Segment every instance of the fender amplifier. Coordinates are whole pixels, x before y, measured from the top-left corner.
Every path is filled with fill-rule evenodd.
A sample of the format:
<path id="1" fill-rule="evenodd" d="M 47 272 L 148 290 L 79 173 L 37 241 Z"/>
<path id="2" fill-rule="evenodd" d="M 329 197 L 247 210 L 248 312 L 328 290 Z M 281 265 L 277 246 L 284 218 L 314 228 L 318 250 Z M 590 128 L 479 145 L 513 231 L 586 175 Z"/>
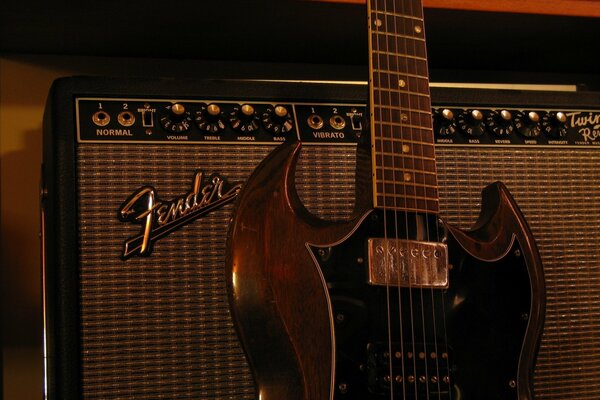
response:
<path id="1" fill-rule="evenodd" d="M 52 399 L 158 399 L 257 399 L 253 379 L 231 318 L 223 268 L 228 227 L 238 190 L 258 163 L 281 142 L 300 139 L 304 144 L 296 179 L 300 196 L 310 212 L 327 219 L 347 219 L 353 214 L 356 187 L 361 188 L 362 177 L 355 175 L 358 142 L 366 139 L 366 85 L 352 84 L 231 81 L 116 80 L 95 78 L 69 78 L 55 82 L 48 100 L 45 123 L 42 205 L 43 220 L 47 395 Z M 504 181 L 519 203 L 537 239 L 544 264 L 547 295 L 546 323 L 535 371 L 535 390 L 537 399 L 600 399 L 600 305 L 596 300 L 600 294 L 600 171 L 600 95 L 590 94 L 432 88 L 441 214 L 453 224 L 468 228 L 476 220 L 481 188 L 496 180 Z"/>

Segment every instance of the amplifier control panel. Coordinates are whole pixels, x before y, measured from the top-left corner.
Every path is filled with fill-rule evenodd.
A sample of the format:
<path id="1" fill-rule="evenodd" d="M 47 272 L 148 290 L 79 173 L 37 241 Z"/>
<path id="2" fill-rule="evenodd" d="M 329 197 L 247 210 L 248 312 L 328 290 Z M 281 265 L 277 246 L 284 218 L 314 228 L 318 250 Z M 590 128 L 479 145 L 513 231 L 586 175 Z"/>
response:
<path id="1" fill-rule="evenodd" d="M 533 145 L 552 146 L 600 146 L 600 110 L 544 109 L 490 108 L 447 107 L 437 105 L 433 110 L 433 115 L 436 144 L 443 145 L 516 145 L 529 146 Z"/>
<path id="2" fill-rule="evenodd" d="M 276 143 L 296 139 L 308 143 L 355 144 L 365 128 L 365 104 L 343 104 L 319 103 L 311 104 L 280 101 L 273 103 L 248 101 L 145 99 L 90 98 L 76 98 L 77 133 L 79 142 L 88 142 L 191 143 Z"/>
<path id="3" fill-rule="evenodd" d="M 308 144 L 317 143 L 354 144 L 368 129 L 366 104 L 271 102 L 246 101 L 104 98 L 77 98 L 76 102 L 77 136 L 79 142 L 188 143 L 279 143 L 290 140 L 300 140 Z M 534 146 L 600 146 L 600 110 L 498 108 L 494 107 L 463 107 L 437 105 L 434 98 L 432 113 L 436 145 L 477 145 L 494 146 L 511 145 Z"/>

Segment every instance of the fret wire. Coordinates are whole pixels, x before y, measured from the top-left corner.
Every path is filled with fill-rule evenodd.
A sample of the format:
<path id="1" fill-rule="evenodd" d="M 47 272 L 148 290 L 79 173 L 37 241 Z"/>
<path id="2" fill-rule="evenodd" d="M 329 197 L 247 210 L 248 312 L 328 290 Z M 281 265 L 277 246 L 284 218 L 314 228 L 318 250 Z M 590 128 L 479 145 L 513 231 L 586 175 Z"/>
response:
<path id="1" fill-rule="evenodd" d="M 386 205 L 385 208 L 404 212 L 421 213 L 439 213 L 439 202 L 435 203 L 429 200 L 413 199 L 407 198 L 406 204 L 399 205 L 401 204 Z M 378 198 L 377 201 L 376 207 L 380 207 L 383 201 L 382 198 Z M 410 205 L 408 204 L 408 200 L 412 200 Z M 389 200 L 395 203 L 397 202 L 394 200 Z M 423 203 L 422 207 L 419 203 Z"/>
<path id="2" fill-rule="evenodd" d="M 429 111 L 431 114 L 431 104 L 429 101 L 429 96 L 419 96 L 413 93 L 403 93 L 397 92 L 396 94 L 403 97 L 390 97 L 390 101 L 396 100 L 397 102 L 401 101 L 405 101 L 407 102 L 411 100 L 411 96 L 414 96 L 414 100 L 418 102 L 421 101 L 425 101 L 425 104 L 418 104 L 422 106 L 425 106 L 426 110 L 424 111 Z M 386 109 L 392 109 L 400 111 L 408 111 L 412 110 L 411 106 L 406 103 L 400 104 L 378 104 L 375 108 Z"/>
<path id="3" fill-rule="evenodd" d="M 385 157 L 389 157 L 393 156 L 398 157 L 400 156 L 408 158 L 420 158 L 435 161 L 435 147 L 433 146 L 423 145 L 419 143 L 410 146 L 405 140 L 401 142 L 381 142 L 381 147 L 386 149 L 380 152 Z M 409 151 L 402 151 L 406 147 Z"/>
<path id="4" fill-rule="evenodd" d="M 414 187 L 416 186 L 424 188 L 439 189 L 439 185 L 431 185 L 419 183 L 413 181 L 407 182 L 400 182 L 393 180 L 377 179 L 377 183 L 389 184 L 402 185 L 410 187 Z"/>
<path id="5" fill-rule="evenodd" d="M 389 186 L 392 185 L 401 185 L 404 187 L 412 187 L 415 183 L 415 181 L 409 181 L 401 180 L 390 178 L 389 174 L 381 175 L 385 172 L 378 168 L 379 175 L 374 176 L 376 183 L 380 186 L 384 184 Z M 426 188 L 430 185 L 435 185 L 430 188 L 434 189 L 438 188 L 436 180 L 433 172 L 429 173 L 422 173 L 424 174 L 415 173 L 414 176 L 420 179 L 422 178 L 422 184 L 428 185 Z M 387 171 L 399 174 L 404 174 L 404 172 L 411 172 L 409 171 Z M 428 177 L 435 178 L 431 180 L 427 180 Z"/>
<path id="6" fill-rule="evenodd" d="M 404 110 L 400 110 L 400 123 L 404 126 L 411 126 L 411 125 L 417 129 L 431 129 L 431 113 L 416 113 L 411 111 L 405 112 Z M 378 134 L 383 134 L 392 137 L 397 130 L 396 126 L 387 124 L 382 124 L 377 125 L 378 129 Z M 386 116 L 390 111 L 382 109 L 376 111 L 376 116 Z M 392 115 L 387 115 L 390 122 L 397 123 L 397 112 Z"/>
<path id="7" fill-rule="evenodd" d="M 405 90 L 400 90 L 394 87 L 395 88 L 387 88 L 381 87 L 374 90 L 383 92 L 400 93 L 405 93 L 426 96 L 430 97 L 430 96 L 429 92 L 424 93 L 424 92 L 411 91 Z M 382 70 L 382 72 L 390 73 L 389 72 L 389 71 Z"/>
<path id="8" fill-rule="evenodd" d="M 431 108 L 426 106 L 426 104 L 419 104 L 419 108 L 412 106 L 416 108 L 409 108 L 406 106 L 391 105 L 387 106 L 382 105 L 378 106 L 373 110 L 376 114 L 377 118 L 389 117 L 381 122 L 389 123 L 395 123 L 401 126 L 408 121 L 401 119 L 403 115 L 418 110 L 427 113 L 431 114 Z M 430 120 L 424 121 L 425 127 L 430 127 Z M 423 100 L 427 103 L 427 98 Z"/>
<path id="9" fill-rule="evenodd" d="M 433 157 L 430 157 L 418 155 L 416 155 L 412 153 L 404 153 L 400 154 L 383 150 L 379 152 L 379 153 L 385 156 L 391 156 L 408 158 L 415 159 L 419 159 L 433 161 L 437 160 Z"/>
<path id="10" fill-rule="evenodd" d="M 421 141 L 413 139 L 395 138 L 388 138 L 379 136 L 375 139 L 378 140 L 389 142 L 414 144 L 421 145 L 421 147 L 426 146 L 428 147 L 435 148 L 434 144 L 429 142 L 430 141 Z"/>
<path id="11" fill-rule="evenodd" d="M 414 110 L 417 110 L 424 111 L 424 110 L 409 108 L 411 107 L 401 105 L 385 104 L 381 104 L 374 107 L 384 110 L 395 110 L 399 112 L 410 112 Z M 417 96 L 415 93 L 415 97 L 424 97 L 429 98 L 429 96 Z M 429 114 L 431 114 L 431 110 L 427 112 L 429 112 Z M 408 94 L 408 96 L 409 96 L 413 94 Z M 401 94 L 406 94 L 404 93 L 398 93 Z"/>
<path id="12" fill-rule="evenodd" d="M 375 36 L 380 36 L 392 38 L 397 39 L 401 38 L 404 39 L 414 40 L 424 45 L 425 43 L 425 39 L 420 37 L 403 34 L 393 33 L 382 31 L 374 31 L 373 34 Z M 378 53 L 382 51 L 380 50 L 373 49 L 373 52 Z M 392 53 L 392 52 L 389 54 L 398 54 L 396 53 Z"/>
<path id="13" fill-rule="evenodd" d="M 423 195 L 413 194 L 409 195 L 403 194 L 398 194 L 396 195 L 390 194 L 388 195 L 379 195 L 380 197 L 388 200 L 388 204 L 394 204 L 397 208 L 403 209 L 405 204 L 409 205 L 408 204 L 411 199 L 415 203 L 423 202 L 425 203 L 430 202 L 434 207 L 438 207 L 439 203 L 437 199 L 428 195 Z M 429 207 L 428 203 L 424 207 Z M 403 205 L 398 203 L 403 202 Z"/>
<path id="14" fill-rule="evenodd" d="M 419 71 L 413 71 L 415 72 L 408 71 L 404 71 L 393 69 L 389 69 L 381 66 L 379 62 L 385 60 L 379 60 L 376 56 L 372 61 L 377 64 L 373 66 L 378 73 L 396 74 L 400 74 L 404 73 L 407 74 L 420 75 L 424 78 L 427 78 L 427 63 L 426 59 L 419 60 L 415 59 L 416 62 L 412 65 L 397 65 L 397 67 L 404 67 L 405 70 L 411 68 L 416 70 L 423 67 L 423 72 Z M 391 57 L 394 53 L 389 52 L 385 57 Z M 385 61 L 390 61 L 386 59 Z"/>
<path id="15" fill-rule="evenodd" d="M 406 77 L 406 74 L 401 75 L 401 72 L 397 71 L 393 73 L 386 68 L 382 68 L 376 71 L 376 76 L 372 77 L 371 82 L 379 87 L 384 88 L 397 88 L 400 84 L 400 80 L 404 80 L 406 85 L 412 78 Z M 377 88 L 373 91 L 377 92 Z M 403 71 L 409 73 L 409 71 Z"/>
<path id="16" fill-rule="evenodd" d="M 411 113 L 415 113 L 422 114 L 431 115 L 431 111 L 427 111 L 416 109 L 410 108 L 412 109 L 406 109 L 395 107 L 390 107 L 388 108 L 394 109 L 398 109 L 398 111 L 404 111 L 406 110 Z M 396 123 L 389 121 L 375 121 L 375 124 L 396 124 L 401 125 L 400 123 Z M 382 106 L 377 106 L 380 107 Z"/>
<path id="17" fill-rule="evenodd" d="M 386 152 L 379 150 L 377 151 L 382 153 L 381 154 L 390 156 L 393 152 L 395 155 L 404 157 L 409 160 L 412 157 L 418 157 L 414 155 L 416 153 L 401 153 L 396 151 L 397 147 L 403 146 L 408 142 L 401 140 L 378 140 L 377 144 L 382 148 L 386 147 Z M 415 144 L 416 151 L 422 154 L 430 153 L 435 154 L 435 147 L 424 142 Z M 433 160 L 436 159 L 433 157 L 429 157 Z"/>
<path id="18" fill-rule="evenodd" d="M 397 80 L 395 85 L 389 87 L 385 87 L 381 86 L 374 90 L 384 92 L 395 91 L 399 88 L 404 89 L 404 91 L 409 91 L 415 93 L 420 93 L 429 95 L 429 87 L 427 79 L 417 78 L 413 78 L 406 76 L 400 76 Z M 413 88 L 410 90 L 404 88 L 406 88 Z"/>
<path id="19" fill-rule="evenodd" d="M 390 59 L 380 59 L 379 56 L 392 57 L 403 58 L 418 61 L 423 64 L 421 66 L 426 65 L 427 59 L 423 57 L 416 55 L 411 55 L 405 54 L 398 52 L 385 51 L 379 50 L 375 50 L 372 52 L 378 56 L 374 61 L 378 62 L 374 68 L 380 72 L 386 71 L 382 68 L 378 68 L 380 67 L 379 62 L 388 62 L 389 64 Z M 393 69 L 387 71 L 391 72 L 400 73 L 400 71 Z M 418 64 L 415 64 L 414 68 L 418 68 L 419 66 Z"/>
<path id="20" fill-rule="evenodd" d="M 432 201 L 437 203 L 438 199 L 434 197 L 415 195 L 417 194 L 413 195 L 407 196 L 403 194 L 396 194 L 386 193 L 385 195 L 381 194 L 378 196 L 386 197 L 390 197 L 401 198 L 412 199 L 410 198 L 425 200 Z"/>
<path id="21" fill-rule="evenodd" d="M 373 68 L 373 72 L 381 72 L 389 74 L 398 74 L 400 78 L 401 77 L 409 77 L 428 80 L 428 76 L 426 76 L 415 74 L 401 72 L 397 71 L 387 70 L 383 69 Z M 376 87 L 375 90 L 381 90 L 386 88 L 384 88 Z"/>
<path id="22" fill-rule="evenodd" d="M 395 13 L 388 11 L 374 10 L 376 11 L 372 11 L 372 14 L 380 14 L 395 17 L 402 17 L 408 19 L 417 20 L 424 23 L 424 19 L 420 17 L 406 14 Z"/>
<path id="23" fill-rule="evenodd" d="M 435 168 L 430 168 L 435 166 L 434 159 L 421 159 L 410 157 L 406 157 L 403 155 L 400 157 L 404 157 L 404 161 L 411 165 L 405 165 L 401 167 L 398 166 L 396 167 L 388 165 L 385 165 L 385 162 L 380 165 L 376 164 L 377 168 L 388 170 L 413 170 L 417 172 L 435 173 Z"/>
<path id="24" fill-rule="evenodd" d="M 400 2 L 400 3 L 395 0 L 391 0 L 392 2 L 390 4 L 389 0 L 376 0 L 370 3 L 373 9 L 392 9 L 396 12 L 401 12 L 407 14 L 412 14 L 418 17 L 422 17 L 422 8 L 419 3 L 415 1 L 416 4 L 407 4 L 407 1 Z"/>
<path id="25" fill-rule="evenodd" d="M 402 71 L 398 68 L 404 67 L 404 69 L 416 69 L 416 71 L 407 70 L 406 72 L 421 75 L 426 75 L 426 70 L 421 70 L 420 68 L 427 65 L 426 48 L 424 44 L 418 44 L 419 47 L 415 49 L 411 48 L 414 47 L 408 43 L 404 43 L 404 45 L 393 49 L 374 49 L 371 56 L 373 59 L 375 69 L 387 69 L 391 71 L 398 72 Z M 412 60 L 419 62 L 412 66 L 407 64 L 407 62 Z"/>
<path id="26" fill-rule="evenodd" d="M 407 54 L 392 52 L 378 50 L 374 50 L 373 53 L 381 54 L 384 55 L 399 56 L 405 58 L 414 59 L 420 61 L 427 61 L 427 59 L 423 57 L 416 56 Z"/>
<path id="27" fill-rule="evenodd" d="M 425 107 L 425 104 L 420 104 L 420 107 L 412 106 L 415 108 L 411 108 L 396 106 L 386 106 L 388 107 L 380 106 L 376 106 L 373 111 L 382 114 L 387 113 L 390 118 L 394 115 L 399 117 L 398 113 L 409 112 L 416 112 L 417 110 L 422 112 L 431 114 L 431 107 Z M 402 124 L 399 118 L 394 120 L 386 120 L 383 122 L 393 123 L 391 122 L 398 121 L 396 123 L 401 126 Z M 427 102 L 427 98 L 423 101 Z"/>
<path id="28" fill-rule="evenodd" d="M 427 87 L 425 82 L 418 82 L 417 78 L 410 78 L 398 71 L 392 71 L 385 69 L 376 69 L 377 76 L 374 82 L 380 86 L 373 91 L 377 92 L 379 91 L 388 95 L 392 94 L 396 95 L 399 93 L 393 91 L 399 88 L 409 87 L 407 86 L 412 83 L 411 87 L 414 86 L 414 89 L 408 89 L 409 92 L 429 93 L 429 89 Z M 404 83 L 399 82 L 404 80 Z M 412 80 L 414 82 L 408 82 Z"/>
<path id="29" fill-rule="evenodd" d="M 381 196 L 380 199 L 382 199 L 393 208 L 403 211 L 409 208 L 417 208 L 424 209 L 428 212 L 432 212 L 437 213 L 439 205 L 439 202 L 436 201 L 427 197 L 419 196 L 411 196 L 413 195 L 404 197 L 405 196 Z"/>
<path id="30" fill-rule="evenodd" d="M 420 96 L 430 97 L 430 95 L 429 91 L 425 92 L 421 91 L 404 89 L 399 89 L 395 87 L 391 87 L 389 88 L 380 88 L 376 89 L 376 91 L 387 92 L 388 95 L 397 94 L 406 94 Z"/>
<path id="31" fill-rule="evenodd" d="M 431 129 L 432 124 L 431 117 L 431 112 L 415 112 L 395 107 L 380 107 L 375 110 L 375 116 L 381 120 L 381 122 L 376 122 L 380 128 L 384 128 L 387 134 L 390 128 L 401 127 L 405 127 L 426 130 Z"/>
<path id="32" fill-rule="evenodd" d="M 427 93 L 422 93 L 413 91 L 388 88 L 386 91 L 399 94 L 406 94 L 411 95 L 424 97 L 428 97 L 429 99 L 430 95 Z"/>
<path id="33" fill-rule="evenodd" d="M 434 171 L 416 171 L 413 169 L 385 168 L 377 166 L 375 172 L 374 176 L 377 178 L 377 182 L 380 182 L 380 179 L 386 178 L 390 178 L 389 174 L 396 174 L 398 177 L 402 174 L 406 173 L 413 172 L 415 176 L 424 181 L 430 178 L 431 183 L 437 184 L 436 175 Z M 387 181 L 387 183 L 391 183 L 394 181 Z M 381 173 L 378 176 L 377 172 Z M 399 184 L 400 182 L 396 180 Z"/>
<path id="34" fill-rule="evenodd" d="M 433 147 L 434 145 L 433 143 L 429 143 L 433 137 L 433 133 L 430 125 L 428 126 L 415 125 L 411 126 L 406 125 L 400 122 L 383 122 L 376 122 L 375 125 L 379 125 L 382 129 L 385 125 L 385 127 L 392 128 L 401 128 L 416 129 L 421 130 L 420 134 L 428 136 L 423 140 L 419 140 L 418 138 L 404 139 L 403 137 L 389 136 L 382 136 L 385 134 L 381 132 L 375 132 L 378 134 L 377 139 L 391 140 L 400 142 L 404 140 L 408 140 L 408 143 L 417 143 L 428 144 Z M 394 135 L 395 132 L 390 132 L 389 135 Z"/>
<path id="35" fill-rule="evenodd" d="M 384 143 L 408 143 L 419 144 L 423 146 L 427 146 L 430 148 L 434 148 L 432 128 L 426 127 L 405 127 L 408 129 L 401 129 L 405 126 L 391 122 L 386 123 L 384 122 L 377 122 L 376 124 L 377 130 L 375 139 L 384 141 Z M 408 138 L 407 137 L 411 133 L 415 133 Z"/>
<path id="36" fill-rule="evenodd" d="M 401 207 L 400 205 L 396 206 L 386 206 L 386 208 L 402 211 L 417 213 L 428 213 L 432 212 L 437 213 L 439 210 L 439 205 L 436 201 L 435 205 L 429 208 L 419 207 L 415 207 L 403 205 Z M 380 206 L 379 202 L 377 205 Z"/>
<path id="37" fill-rule="evenodd" d="M 430 178 L 437 184 L 437 175 L 435 169 L 432 165 L 427 166 L 423 165 L 421 169 L 416 167 L 421 167 L 412 163 L 410 163 L 413 165 L 399 166 L 387 166 L 376 164 L 374 168 L 374 176 L 378 179 L 382 177 L 389 177 L 391 173 L 393 176 L 398 175 L 410 172 L 410 173 L 414 173 L 415 176 L 424 180 Z"/>
<path id="38" fill-rule="evenodd" d="M 425 176 L 429 175 L 435 178 L 437 174 L 434 170 L 419 170 L 414 168 L 404 167 L 393 167 L 380 165 L 376 165 L 376 172 L 380 171 L 383 173 L 389 172 L 396 173 L 413 172 L 418 175 Z"/>
<path id="39" fill-rule="evenodd" d="M 388 122 L 386 123 L 395 126 L 397 126 L 402 128 L 417 129 L 427 130 L 430 129 L 430 128 L 426 126 L 414 125 L 403 123 Z M 382 124 L 387 122 L 376 122 Z"/>
<path id="40" fill-rule="evenodd" d="M 420 141 L 413 139 L 393 138 L 377 138 L 377 143 L 383 145 L 387 145 L 395 150 L 391 150 L 393 154 L 409 157 L 414 155 L 414 153 L 402 153 L 396 152 L 395 148 L 401 148 L 400 144 L 401 145 L 405 145 L 411 148 L 415 148 L 419 151 L 424 152 L 427 150 L 435 150 L 435 146 L 427 141 Z M 384 154 L 388 154 L 385 151 Z"/>
<path id="41" fill-rule="evenodd" d="M 435 192 L 439 187 L 437 186 L 438 182 L 434 177 L 426 175 L 412 175 L 410 176 L 416 180 L 414 182 L 410 181 L 405 181 L 402 188 L 408 187 L 410 189 L 415 184 L 426 185 L 428 186 L 423 186 L 422 190 L 429 190 Z M 376 184 L 382 185 L 385 184 L 389 186 L 392 182 L 397 182 L 398 186 L 400 183 L 397 178 L 400 178 L 397 176 L 382 176 L 380 171 L 379 175 L 378 173 Z"/>
<path id="42" fill-rule="evenodd" d="M 395 171 L 402 172 L 412 171 L 413 172 L 424 175 L 432 175 L 437 176 L 437 173 L 434 171 L 421 170 L 407 169 L 400 169 L 397 167 L 392 167 L 380 165 L 376 165 L 376 169 L 379 170 Z"/>

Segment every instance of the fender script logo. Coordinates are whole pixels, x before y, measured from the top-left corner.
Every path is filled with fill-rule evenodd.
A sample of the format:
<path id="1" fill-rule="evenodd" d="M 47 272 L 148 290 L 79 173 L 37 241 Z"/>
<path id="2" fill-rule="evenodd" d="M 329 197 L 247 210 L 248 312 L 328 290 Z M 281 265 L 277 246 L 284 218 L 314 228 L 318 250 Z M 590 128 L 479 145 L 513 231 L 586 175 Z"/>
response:
<path id="1" fill-rule="evenodd" d="M 216 209 L 234 200 L 239 193 L 242 185 L 238 184 L 228 189 L 224 179 L 217 175 L 214 176 L 202 187 L 203 172 L 196 172 L 192 185 L 192 190 L 184 195 L 169 201 L 163 201 L 159 200 L 153 187 L 145 186 L 133 193 L 120 207 L 118 215 L 121 222 L 129 222 L 142 225 L 141 234 L 128 239 L 125 243 L 124 251 L 122 257 L 126 259 L 134 255 L 146 256 L 151 253 L 153 243 L 175 230 Z"/>

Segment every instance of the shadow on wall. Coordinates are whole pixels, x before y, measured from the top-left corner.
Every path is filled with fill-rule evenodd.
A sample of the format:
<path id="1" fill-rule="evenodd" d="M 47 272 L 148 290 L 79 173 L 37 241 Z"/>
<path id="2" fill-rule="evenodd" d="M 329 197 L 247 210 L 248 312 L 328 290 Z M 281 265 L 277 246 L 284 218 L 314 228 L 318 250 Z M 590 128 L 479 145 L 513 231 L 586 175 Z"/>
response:
<path id="1" fill-rule="evenodd" d="M 58 72 L 23 63 L 0 59 L 0 241 L 0 299 L 1 317 L 3 393 L 5 399 L 37 399 L 43 396 L 43 336 L 41 246 L 39 237 L 40 225 L 39 187 L 42 151 L 42 116 L 48 90 Z"/>
<path id="2" fill-rule="evenodd" d="M 42 391 L 42 328 L 43 324 L 42 307 L 39 226 L 39 178 L 41 146 L 41 124 L 39 130 L 25 132 L 25 146 L 21 151 L 9 152 L 2 155 L 2 218 L 1 231 L 2 245 L 1 249 L 0 290 L 3 304 L 2 325 L 5 394 L 7 399 L 16 398 L 11 395 L 11 387 L 18 388 L 19 398 L 39 398 Z M 29 396 L 22 392 L 28 390 Z"/>

